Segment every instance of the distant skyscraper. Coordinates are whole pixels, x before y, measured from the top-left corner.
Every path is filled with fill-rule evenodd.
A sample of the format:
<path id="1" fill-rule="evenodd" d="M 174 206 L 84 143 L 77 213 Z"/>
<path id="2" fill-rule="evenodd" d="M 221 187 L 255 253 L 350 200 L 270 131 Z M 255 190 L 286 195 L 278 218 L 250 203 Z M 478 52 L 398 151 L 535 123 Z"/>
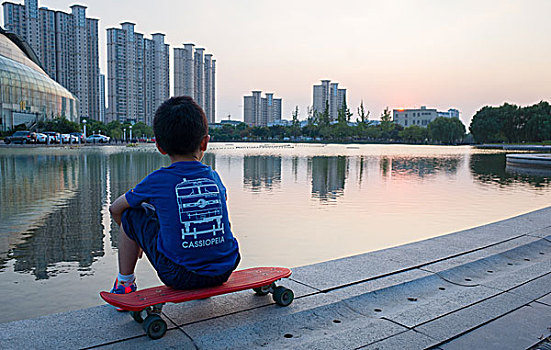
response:
<path id="1" fill-rule="evenodd" d="M 141 122 L 151 125 L 155 111 L 160 104 L 169 97 L 169 45 L 164 43 L 164 34 L 154 34 L 152 39 L 144 39 L 143 35 L 134 31 L 135 24 L 127 22 L 121 24 L 121 28 L 107 28 L 108 85 L 108 110 L 105 122 L 116 120 L 123 122 Z"/>
<path id="2" fill-rule="evenodd" d="M 105 102 L 105 76 L 104 74 L 100 74 L 99 79 L 99 117 L 98 121 L 105 122 L 105 111 L 106 107 Z"/>
<path id="3" fill-rule="evenodd" d="M 184 48 L 174 48 L 174 95 L 179 96 L 184 95 L 194 97 L 194 44 L 184 44 Z"/>
<path id="4" fill-rule="evenodd" d="M 204 54 L 205 49 L 201 48 L 194 49 L 195 44 L 184 44 L 184 48 L 174 48 L 174 95 L 179 96 L 184 95 L 193 97 L 196 102 L 203 108 L 210 124 L 216 122 L 216 110 L 215 106 L 216 100 L 215 91 L 216 61 L 211 54 Z"/>
<path id="5" fill-rule="evenodd" d="M 194 93 L 193 97 L 198 104 L 202 107 L 204 107 L 204 69 L 205 65 L 204 58 L 204 48 L 196 48 L 194 56 Z"/>
<path id="6" fill-rule="evenodd" d="M 65 87 L 79 98 L 79 116 L 88 118 L 99 119 L 99 67 L 98 44 L 98 19 L 86 18 L 86 7 L 79 5 L 71 5 L 71 13 L 50 10 L 44 7 L 38 9 L 38 0 L 25 0 L 24 5 L 7 2 L 3 3 L 4 13 L 4 25 L 6 29 L 19 35 L 27 41 L 36 53 L 39 58 L 46 73 Z"/>
<path id="7" fill-rule="evenodd" d="M 146 84 L 145 88 L 146 98 L 146 124 L 152 125 L 154 115 L 158 107 L 170 96 L 169 53 L 169 45 L 164 43 L 165 35 L 157 33 L 152 35 L 152 40 L 144 39 L 145 43 L 145 66 Z"/>
<path id="8" fill-rule="evenodd" d="M 212 110 L 212 75 L 213 77 L 212 71 L 213 67 L 212 63 L 213 59 L 212 58 L 212 54 L 206 54 L 204 57 L 204 80 L 203 86 L 204 90 L 203 99 L 203 103 L 202 105 L 208 120 L 211 121 L 209 116 L 213 115 Z"/>
<path id="9" fill-rule="evenodd" d="M 273 98 L 273 93 L 267 93 L 265 98 L 261 98 L 261 91 L 253 91 L 251 96 L 244 96 L 244 122 L 251 126 L 267 126 L 268 124 L 281 119 L 281 110 L 282 98 Z"/>
<path id="10" fill-rule="evenodd" d="M 330 80 L 322 80 L 320 85 L 313 85 L 313 112 L 319 114 L 324 113 L 325 109 L 328 108 L 330 122 L 338 119 L 338 111 L 344 107 L 346 103 L 346 89 L 338 89 L 338 83 L 331 83 Z"/>

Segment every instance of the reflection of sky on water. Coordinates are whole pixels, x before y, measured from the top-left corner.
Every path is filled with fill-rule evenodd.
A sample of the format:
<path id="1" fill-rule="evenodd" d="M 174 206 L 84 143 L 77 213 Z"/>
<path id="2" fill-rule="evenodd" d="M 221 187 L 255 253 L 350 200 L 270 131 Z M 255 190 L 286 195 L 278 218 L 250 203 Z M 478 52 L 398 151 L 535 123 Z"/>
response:
<path id="1" fill-rule="evenodd" d="M 501 219 L 550 205 L 540 194 L 549 194 L 551 176 L 533 176 L 505 171 L 505 154 L 472 150 L 468 148 L 367 145 L 350 148 L 338 145 L 291 145 L 275 147 L 252 144 L 213 145 L 202 161 L 219 172 L 227 188 L 232 227 L 241 244 L 243 259 L 241 267 L 260 265 L 281 265 L 296 266 L 401 244 Z M 53 148 L 3 149 L 0 157 L 0 283 L 6 287 L 0 294 L 12 295 L 11 286 L 21 285 L 33 288 L 33 281 L 43 281 L 45 302 L 39 303 L 23 293 L 13 306 L 6 320 L 29 317 L 57 311 L 62 293 L 59 289 L 76 282 L 90 292 L 68 304 L 73 308 L 97 304 L 97 290 L 108 288 L 116 269 L 116 253 L 118 229 L 105 210 L 111 202 L 155 169 L 169 164 L 169 160 L 147 145 L 134 150 L 123 147 L 101 147 L 82 150 Z M 157 284 L 158 280 L 147 264 L 140 263 L 142 286 Z"/>

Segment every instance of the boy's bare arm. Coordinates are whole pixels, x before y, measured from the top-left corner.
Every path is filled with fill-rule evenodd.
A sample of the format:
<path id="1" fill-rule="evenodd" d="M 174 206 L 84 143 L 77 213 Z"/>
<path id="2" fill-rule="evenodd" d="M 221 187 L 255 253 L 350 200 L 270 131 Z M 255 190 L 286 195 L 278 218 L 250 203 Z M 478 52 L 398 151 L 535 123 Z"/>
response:
<path id="1" fill-rule="evenodd" d="M 122 214 L 126 209 L 130 208 L 130 206 L 126 199 L 125 194 L 123 194 L 117 198 L 111 205 L 109 208 L 109 210 L 114 221 L 120 226 L 121 224 L 121 220 Z"/>

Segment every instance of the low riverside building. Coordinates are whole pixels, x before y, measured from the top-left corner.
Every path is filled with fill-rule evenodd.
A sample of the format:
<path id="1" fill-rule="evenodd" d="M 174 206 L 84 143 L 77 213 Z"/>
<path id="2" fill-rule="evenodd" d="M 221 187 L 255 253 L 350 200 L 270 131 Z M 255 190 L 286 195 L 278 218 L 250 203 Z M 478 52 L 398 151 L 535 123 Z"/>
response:
<path id="1" fill-rule="evenodd" d="M 426 128 L 430 122 L 434 121 L 437 117 L 454 118 L 459 119 L 460 110 L 454 109 L 450 109 L 446 112 L 437 111 L 436 109 L 427 109 L 426 106 L 421 106 L 421 109 L 393 109 L 393 121 L 401 126 L 406 127 L 414 125 Z"/>
<path id="2" fill-rule="evenodd" d="M 79 102 L 77 98 L 65 88 L 49 77 L 40 64 L 39 60 L 31 47 L 16 34 L 7 32 L 0 27 L 0 129 L 4 131 L 13 129 L 16 125 L 25 124 L 28 128 L 39 121 L 62 116 L 72 121 L 78 121 Z"/>

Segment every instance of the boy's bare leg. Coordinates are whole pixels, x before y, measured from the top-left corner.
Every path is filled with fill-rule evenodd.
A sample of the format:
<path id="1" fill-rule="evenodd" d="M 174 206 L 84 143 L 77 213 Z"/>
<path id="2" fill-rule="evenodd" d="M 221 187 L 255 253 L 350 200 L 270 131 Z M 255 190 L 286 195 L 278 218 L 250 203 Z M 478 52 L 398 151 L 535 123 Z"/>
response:
<path id="1" fill-rule="evenodd" d="M 118 254 L 119 270 L 120 274 L 125 275 L 129 275 L 133 274 L 138 258 L 141 254 L 141 249 L 137 243 L 133 240 L 128 237 L 123 228 L 120 224 L 120 230 L 118 244 Z"/>

